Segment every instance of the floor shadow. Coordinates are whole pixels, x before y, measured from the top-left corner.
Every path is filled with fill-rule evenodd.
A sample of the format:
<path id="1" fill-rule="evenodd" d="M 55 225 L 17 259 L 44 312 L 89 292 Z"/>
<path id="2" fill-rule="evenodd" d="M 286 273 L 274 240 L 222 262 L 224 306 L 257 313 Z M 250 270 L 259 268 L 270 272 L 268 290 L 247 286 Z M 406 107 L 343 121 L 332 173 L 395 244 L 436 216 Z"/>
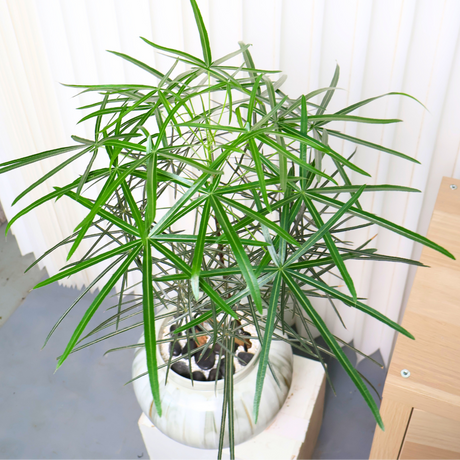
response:
<path id="1" fill-rule="evenodd" d="M 314 459 L 368 459 L 370 452 L 374 433 L 376 425 L 375 420 L 367 404 L 345 371 L 336 359 L 326 356 L 325 361 L 327 365 L 330 378 L 335 390 L 336 395 L 329 384 L 327 383 L 322 426 L 313 456 Z M 358 364 L 357 369 L 375 388 L 381 396 L 387 371 L 368 359 L 365 359 Z M 346 346 L 342 348 L 353 365 L 356 366 L 356 352 Z M 378 362 L 384 363 L 379 351 L 370 356 Z M 373 389 L 368 385 L 370 391 L 378 405 L 380 405 L 379 398 Z M 328 347 L 320 337 L 317 341 L 318 346 Z M 294 350 L 295 354 L 303 355 L 298 350 Z"/>

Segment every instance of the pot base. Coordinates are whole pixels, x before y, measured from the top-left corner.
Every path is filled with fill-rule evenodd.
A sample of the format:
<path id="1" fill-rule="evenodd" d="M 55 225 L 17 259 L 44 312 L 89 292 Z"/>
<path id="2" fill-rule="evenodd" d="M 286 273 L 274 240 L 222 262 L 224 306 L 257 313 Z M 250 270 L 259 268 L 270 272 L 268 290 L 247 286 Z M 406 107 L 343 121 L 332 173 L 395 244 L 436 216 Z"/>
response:
<path id="1" fill-rule="evenodd" d="M 158 370 L 162 411 L 163 416 L 159 417 L 154 406 L 148 376 L 141 377 L 133 382 L 135 394 L 142 409 L 156 427 L 167 436 L 185 445 L 205 449 L 218 449 L 223 397 L 223 380 L 216 382 L 192 382 L 170 371 L 165 384 L 166 368 Z M 272 341 L 269 357 L 272 369 L 278 378 L 279 387 L 269 369 L 266 374 L 260 405 L 258 421 L 255 425 L 252 414 L 259 359 L 253 359 L 244 370 L 235 375 L 233 392 L 234 398 L 234 429 L 235 445 L 244 442 L 263 431 L 274 418 L 286 400 L 291 384 L 293 368 L 293 360 L 291 347 L 283 341 Z M 145 348 L 140 348 L 136 352 L 133 364 L 133 378 L 147 372 Z M 159 365 L 165 363 L 158 351 L 157 356 Z M 226 432 L 223 445 L 228 446 L 228 437 Z M 162 324 L 158 324 L 156 330 L 161 330 Z M 139 343 L 143 343 L 143 336 Z"/>
<path id="2" fill-rule="evenodd" d="M 321 425 L 323 411 L 325 388 L 325 375 L 324 370 L 319 362 L 298 356 L 294 356 L 294 370 L 291 391 L 281 410 L 270 425 L 261 433 L 248 441 L 238 445 L 235 449 L 235 457 L 241 460 L 269 459 L 284 460 L 292 460 L 292 458 L 312 458 Z M 201 460 L 215 460 L 217 456 L 217 450 L 197 450 L 178 443 L 162 434 L 143 413 L 138 423 L 150 459 L 172 459 L 183 458 Z M 225 449 L 223 454 L 224 459 L 229 456 L 229 450 Z"/>

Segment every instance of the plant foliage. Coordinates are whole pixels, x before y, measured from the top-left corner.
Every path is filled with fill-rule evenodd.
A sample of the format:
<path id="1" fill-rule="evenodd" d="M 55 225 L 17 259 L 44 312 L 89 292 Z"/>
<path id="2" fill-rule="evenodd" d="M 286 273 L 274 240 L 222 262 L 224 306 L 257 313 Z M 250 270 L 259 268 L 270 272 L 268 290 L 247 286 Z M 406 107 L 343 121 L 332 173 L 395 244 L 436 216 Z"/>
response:
<path id="1" fill-rule="evenodd" d="M 95 242 L 85 256 L 37 286 L 43 286 L 67 277 L 96 264 L 106 263 L 95 283 L 108 273 L 110 277 L 82 318 L 58 362 L 58 367 L 75 351 L 139 325 L 144 327 L 149 376 L 156 409 L 161 414 L 156 355 L 155 307 L 164 306 L 168 315 L 189 335 L 190 327 L 207 321 L 219 326 L 199 334 L 209 335 L 210 341 L 193 351 L 199 353 L 218 342 L 231 354 L 226 340 L 247 324 L 254 324 L 262 345 L 254 406 L 256 420 L 266 372 L 271 367 L 268 359 L 271 340 L 284 340 L 318 359 L 331 354 L 339 361 L 365 399 L 381 428 L 383 423 L 369 390 L 342 350 L 345 344 L 332 334 L 312 304 L 312 297 L 327 298 L 333 310 L 337 301 L 367 314 L 410 338 L 412 334 L 359 299 L 346 260 L 392 261 L 422 265 L 414 261 L 379 254 L 364 244 L 356 248 L 339 238 L 344 232 L 376 224 L 452 257 L 446 250 L 422 236 L 364 210 L 359 201 L 363 193 L 386 191 L 414 192 L 418 190 L 396 185 L 352 185 L 349 175 L 352 170 L 366 177 L 370 175 L 329 145 L 329 138 L 337 138 L 416 162 L 400 152 L 328 128 L 335 121 L 383 124 L 400 122 L 395 119 L 363 118 L 352 113 L 377 98 L 368 99 L 331 114 L 327 109 L 339 79 L 338 66 L 330 85 L 294 100 L 281 91 L 279 81 L 272 81 L 274 73 L 256 68 L 247 45 L 241 43 L 238 51 L 213 61 L 207 32 L 195 0 L 191 1 L 203 48 L 203 58 L 143 40 L 146 44 L 172 57 L 175 62 L 166 74 L 122 53 L 112 52 L 151 75 L 152 85 L 113 84 L 72 87 L 101 96 L 97 103 L 81 108 L 90 111 L 81 120 L 94 122 L 94 139 L 73 138 L 76 144 L 0 164 L 0 174 L 57 155 L 72 155 L 21 194 L 18 199 L 82 156 L 87 159 L 86 172 L 72 182 L 43 197 L 18 213 L 9 224 L 47 201 L 65 197 L 87 208 L 87 215 L 71 235 L 56 246 L 68 245 L 70 258 L 85 238 Z M 89 332 L 86 328 L 97 309 L 117 283 L 121 286 L 115 314 Z M 129 297 L 128 274 L 136 271 L 142 274 L 142 297 Z M 300 317 L 309 335 L 302 338 L 286 321 L 287 315 Z M 343 280 L 344 290 L 325 283 L 322 277 L 332 270 Z M 233 413 L 232 386 L 225 384 L 224 413 Z M 312 338 L 311 326 L 315 326 L 328 346 L 321 349 Z M 122 328 L 123 322 L 142 313 L 144 320 Z M 96 199 L 84 195 L 95 183 L 100 186 Z M 93 167 L 96 157 L 106 158 L 106 167 L 97 169 Z M 179 75 L 175 70 L 177 63 L 184 63 L 187 70 Z M 94 340 L 93 335 L 109 328 L 115 329 Z M 48 338 L 74 305 L 76 301 L 61 317 Z M 228 430 L 232 434 L 232 415 L 228 415 Z M 241 65 L 228 64 L 240 58 Z"/>

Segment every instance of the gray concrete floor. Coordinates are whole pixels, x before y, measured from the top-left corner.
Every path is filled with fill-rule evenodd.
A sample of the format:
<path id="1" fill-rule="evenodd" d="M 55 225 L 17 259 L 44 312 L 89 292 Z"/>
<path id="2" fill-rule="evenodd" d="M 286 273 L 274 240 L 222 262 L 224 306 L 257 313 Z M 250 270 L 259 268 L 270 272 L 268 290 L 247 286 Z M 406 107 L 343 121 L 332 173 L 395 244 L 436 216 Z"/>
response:
<path id="1" fill-rule="evenodd" d="M 123 386 L 130 378 L 133 351 L 126 350 L 103 356 L 107 349 L 138 341 L 141 331 L 136 329 L 73 354 L 55 374 L 56 357 L 63 351 L 70 335 L 94 296 L 90 295 L 68 315 L 44 349 L 40 349 L 51 327 L 78 295 L 79 291 L 52 285 L 27 293 L 31 289 L 22 276 L 25 263 L 20 256 L 13 238 L 9 238 L 6 248 L 9 254 L 8 263 L 14 275 L 14 282 L 3 283 L 0 270 L 0 298 L 25 299 L 0 330 L 0 459 L 91 459 L 129 459 L 148 458 L 137 425 L 140 411 L 131 385 Z M 313 458 L 332 459 L 368 459 L 375 425 L 371 414 L 363 400 L 339 365 L 331 360 L 328 365 L 337 396 L 327 387 L 323 424 Z M 361 362 L 358 368 L 380 391 L 386 373 L 370 362 Z M 107 317 L 103 310 L 113 303 L 109 299 L 102 306 L 94 319 L 95 324 Z M 0 255 L 2 250 L 3 238 L 0 234 Z"/>
<path id="2" fill-rule="evenodd" d="M 124 336 L 118 336 L 109 342 L 102 342 L 71 355 L 55 374 L 56 358 L 65 348 L 67 341 L 93 296 L 84 301 L 69 314 L 44 349 L 40 350 L 49 331 L 56 320 L 77 297 L 78 291 L 57 286 L 49 286 L 32 292 L 0 330 L 0 405 L 1 409 L 0 426 L 0 458 L 29 459 L 136 459 L 146 455 L 137 423 L 141 413 L 131 385 L 123 386 L 131 377 L 132 350 L 102 356 L 108 348 L 134 342 L 139 338 L 141 330 L 134 330 Z"/>
<path id="3" fill-rule="evenodd" d="M 28 292 L 45 274 L 39 272 L 34 277 L 23 275 L 23 271 L 33 260 L 32 256 L 21 257 L 14 238 L 9 236 L 6 245 L 2 234 L 0 238 L 0 249 L 2 268 L 0 275 L 0 305 L 23 302 L 13 313 L 11 304 L 7 311 L 12 314 L 0 330 L 0 459 L 135 459 L 148 457 L 137 425 L 141 412 L 131 385 L 123 386 L 131 377 L 132 350 L 102 356 L 107 349 L 137 341 L 141 333 L 139 328 L 71 355 L 55 375 L 56 357 L 64 350 L 71 333 L 95 295 L 89 295 L 68 315 L 43 350 L 41 348 L 52 326 L 80 293 L 76 290 L 53 285 Z M 109 300 L 102 305 L 94 320 L 96 324 L 107 317 L 103 310 L 114 303 Z"/>
<path id="4" fill-rule="evenodd" d="M 370 452 L 376 424 L 372 414 L 363 398 L 339 363 L 334 359 L 327 360 L 328 370 L 335 389 L 336 395 L 327 384 L 322 426 L 313 456 L 316 459 L 368 459 Z M 381 395 L 386 375 L 386 371 L 367 359 L 358 363 L 357 370 L 368 379 Z M 352 364 L 356 366 L 356 354 L 344 347 L 345 352 Z M 372 354 L 372 358 L 379 362 L 383 362 L 380 352 Z M 369 386 L 370 391 L 378 405 L 380 405 L 379 399 Z"/>

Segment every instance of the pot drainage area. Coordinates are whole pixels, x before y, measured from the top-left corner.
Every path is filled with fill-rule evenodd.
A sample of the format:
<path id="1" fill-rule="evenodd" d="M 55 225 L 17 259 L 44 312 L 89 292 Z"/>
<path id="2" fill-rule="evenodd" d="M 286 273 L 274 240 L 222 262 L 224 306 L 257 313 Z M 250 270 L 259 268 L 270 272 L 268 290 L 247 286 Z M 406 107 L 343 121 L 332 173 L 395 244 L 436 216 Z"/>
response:
<path id="1" fill-rule="evenodd" d="M 6 242 L 0 226 L 0 298 L 15 297 L 18 305 L 25 299 L 19 307 L 10 312 L 11 316 L 0 328 L 0 404 L 1 408 L 0 427 L 0 459 L 51 459 L 55 458 L 102 459 L 131 459 L 148 458 L 137 423 L 141 413 L 131 385 L 123 386 L 131 377 L 132 349 L 102 356 L 109 349 L 137 342 L 142 331 L 137 328 L 72 354 L 55 375 L 56 358 L 64 349 L 73 329 L 96 294 L 87 296 L 65 319 L 44 349 L 40 350 L 48 333 L 58 318 L 73 302 L 81 291 L 52 285 L 28 292 L 45 275 L 37 270 L 36 279 L 26 282 L 22 273 L 31 262 L 30 255 L 22 257 L 12 236 Z M 369 455 L 375 424 L 366 404 L 338 363 L 332 360 L 327 364 L 337 395 L 327 386 L 323 422 L 313 459 L 366 459 Z M 381 391 L 386 373 L 370 362 L 362 361 L 357 368 Z M 94 321 L 105 318 L 104 310 L 114 303 L 109 298 L 101 307 Z M 5 281 L 10 273 L 14 273 L 13 282 Z M 345 349 L 352 362 L 357 359 Z M 382 360 L 378 353 L 375 359 Z"/>

